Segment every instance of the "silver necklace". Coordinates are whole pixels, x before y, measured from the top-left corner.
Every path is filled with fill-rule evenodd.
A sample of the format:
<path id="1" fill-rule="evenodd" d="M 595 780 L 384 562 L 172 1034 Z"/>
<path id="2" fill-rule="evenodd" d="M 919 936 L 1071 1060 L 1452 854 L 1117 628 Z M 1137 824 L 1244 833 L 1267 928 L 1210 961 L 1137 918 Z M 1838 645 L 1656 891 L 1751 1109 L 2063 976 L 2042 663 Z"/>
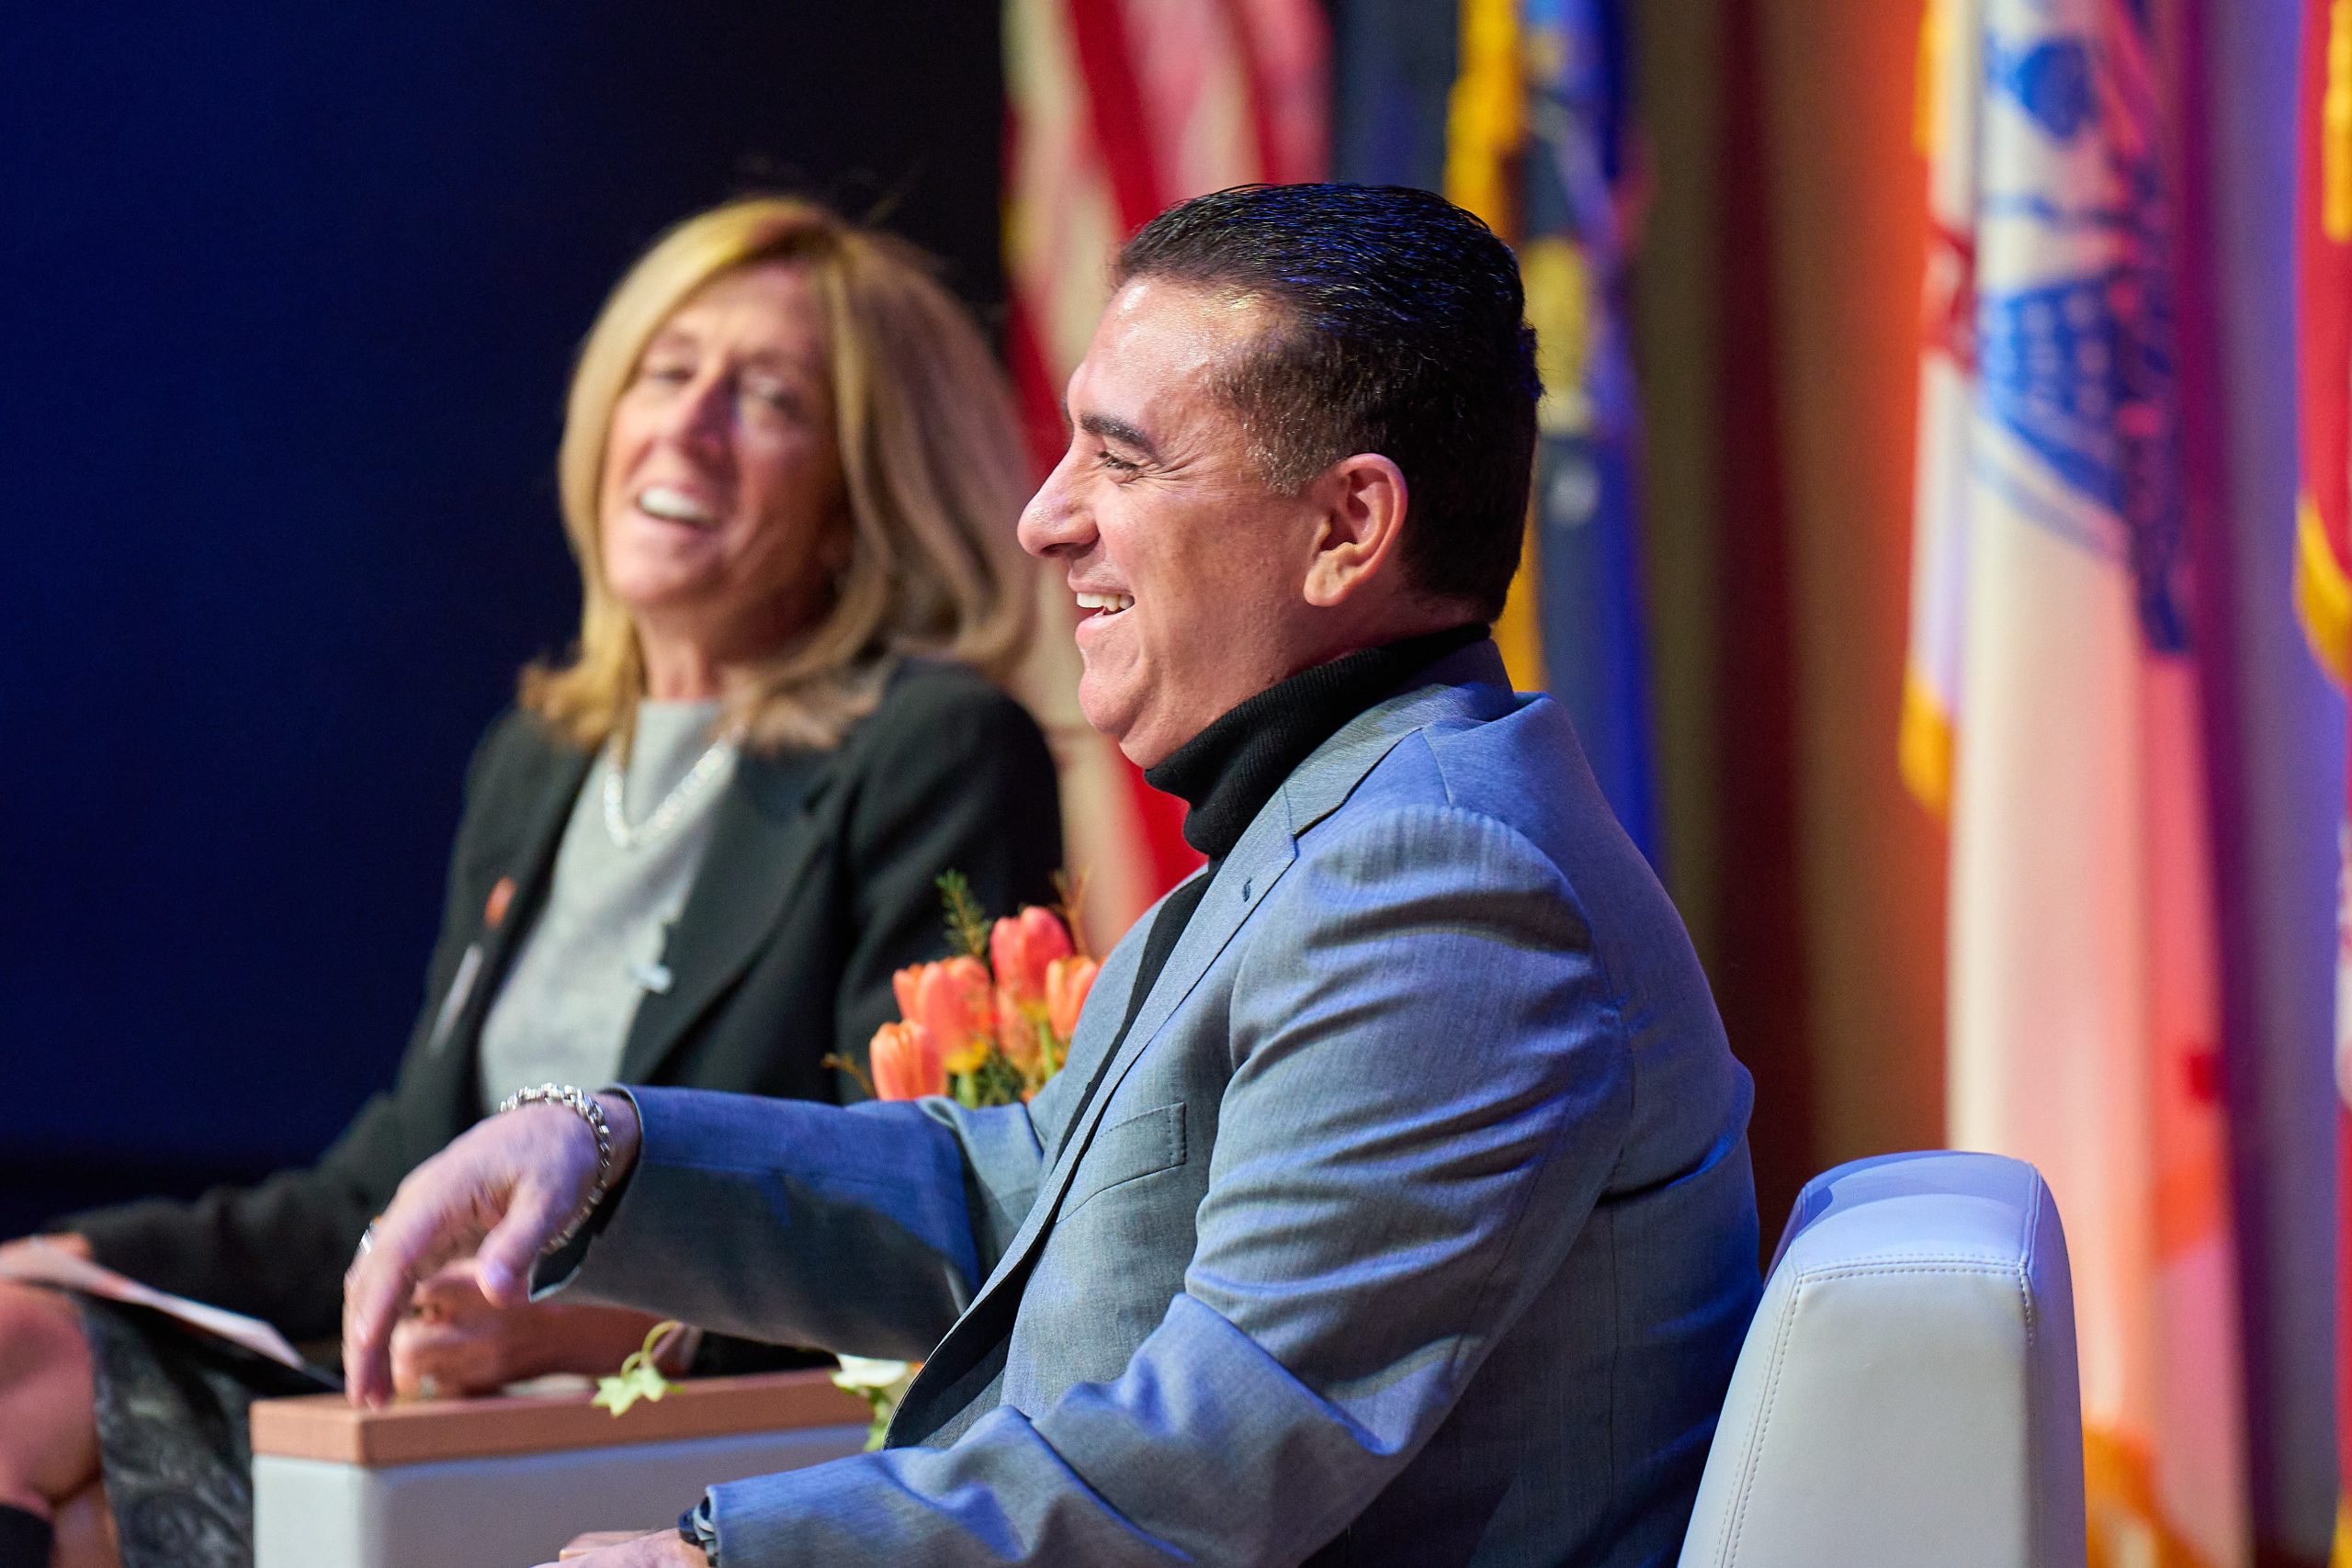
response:
<path id="1" fill-rule="evenodd" d="M 604 826 L 613 844 L 626 852 L 662 836 L 676 821 L 686 807 L 732 760 L 742 732 L 738 728 L 722 736 L 703 752 L 684 778 L 665 795 L 645 820 L 632 828 L 625 818 L 623 769 L 618 758 L 609 758 L 602 793 Z"/>

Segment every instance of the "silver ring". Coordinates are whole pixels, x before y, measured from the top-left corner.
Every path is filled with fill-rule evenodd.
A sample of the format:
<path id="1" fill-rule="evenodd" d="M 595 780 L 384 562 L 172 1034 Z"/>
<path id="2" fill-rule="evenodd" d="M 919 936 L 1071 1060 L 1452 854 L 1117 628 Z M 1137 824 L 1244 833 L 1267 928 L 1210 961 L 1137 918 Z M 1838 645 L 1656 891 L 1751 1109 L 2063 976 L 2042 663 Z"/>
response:
<path id="1" fill-rule="evenodd" d="M 425 1399 L 435 1399 L 439 1397 L 437 1380 L 433 1374 L 425 1373 L 419 1376 L 417 1387 L 419 1397 Z"/>
<path id="2" fill-rule="evenodd" d="M 372 1223 L 364 1229 L 358 1241 L 355 1259 L 363 1258 L 369 1253 L 373 1245 L 373 1226 Z"/>

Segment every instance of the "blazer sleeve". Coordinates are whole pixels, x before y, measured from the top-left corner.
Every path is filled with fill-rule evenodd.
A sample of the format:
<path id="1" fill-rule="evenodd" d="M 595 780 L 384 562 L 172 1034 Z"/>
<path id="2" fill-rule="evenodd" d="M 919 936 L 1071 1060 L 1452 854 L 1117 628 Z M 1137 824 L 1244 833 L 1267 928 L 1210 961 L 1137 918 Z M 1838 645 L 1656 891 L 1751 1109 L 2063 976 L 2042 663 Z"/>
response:
<path id="1" fill-rule="evenodd" d="M 642 1133 L 639 1158 L 593 1241 L 571 1258 L 574 1271 L 543 1288 L 674 1316 L 725 1334 L 869 1357 L 919 1359 L 929 1354 L 965 1308 L 1026 1212 L 1038 1185 L 1042 1154 L 1025 1106 L 967 1111 L 945 1100 L 864 1103 L 848 1108 L 686 1089 L 634 1089 Z"/>
<path id="2" fill-rule="evenodd" d="M 744 1567 L 820 1562 L 849 1568 L 901 1563 L 1085 1562 L 1104 1568 L 1186 1563 L 1278 1568 L 1302 1562 L 1340 1532 L 1412 1459 L 1583 1228 L 1626 1134 L 1631 1066 L 1610 980 L 1557 868 L 1506 824 L 1447 807 L 1414 807 L 1367 813 L 1303 855 L 1253 918 L 1268 930 L 1241 962 L 1229 1020 L 1234 1057 L 1184 1288 L 1114 1382 L 1079 1385 L 1045 1409 L 996 1408 L 945 1449 L 899 1449 L 710 1488 L 723 1557 Z"/>
<path id="3" fill-rule="evenodd" d="M 966 669 L 927 664 L 913 667 L 870 720 L 844 828 L 850 923 L 854 933 L 842 972 L 835 1014 L 835 1052 L 865 1071 L 875 1031 L 899 1016 L 890 977 L 900 967 L 942 957 L 948 945 L 938 876 L 948 870 L 964 874 L 979 907 L 991 916 L 1012 915 L 1023 904 L 1051 905 L 1063 848 L 1055 766 L 1039 727 L 1017 702 Z M 838 1088 L 843 1101 L 864 1098 L 864 1089 L 846 1074 Z"/>
<path id="4" fill-rule="evenodd" d="M 162 1289 L 269 1321 L 296 1341 L 328 1337 L 339 1330 L 342 1277 L 361 1233 L 408 1171 L 460 1130 L 425 1064 L 436 1000 L 447 989 L 480 922 L 480 895 L 465 874 L 473 844 L 495 812 L 501 775 L 516 752 L 522 718 L 511 715 L 484 736 L 468 770 L 465 807 L 447 881 L 440 932 L 427 970 L 425 999 L 393 1088 L 369 1097 L 352 1122 L 314 1165 L 277 1173 L 254 1186 L 216 1188 L 192 1201 L 144 1200 L 65 1216 L 51 1228 L 83 1235 L 103 1265 Z"/>

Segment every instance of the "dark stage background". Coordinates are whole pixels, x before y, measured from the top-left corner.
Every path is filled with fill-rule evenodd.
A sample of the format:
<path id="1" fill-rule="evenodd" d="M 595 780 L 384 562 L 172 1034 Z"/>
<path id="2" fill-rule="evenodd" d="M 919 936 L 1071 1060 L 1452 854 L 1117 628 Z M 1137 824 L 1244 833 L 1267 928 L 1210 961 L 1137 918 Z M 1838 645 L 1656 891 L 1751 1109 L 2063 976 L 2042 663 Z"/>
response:
<path id="1" fill-rule="evenodd" d="M 576 584 L 557 528 L 551 470 L 569 359 L 604 291 L 639 248 L 684 211 L 751 187 L 799 189 L 872 213 L 950 261 L 952 283 L 984 307 L 999 299 L 999 25 L 994 6 L 921 0 L 885 6 L 439 3 L 387 9 L 266 3 L 197 13 L 101 6 L 19 9 L 0 39 L 0 1237 L 80 1203 L 246 1176 L 315 1154 L 391 1071 L 415 1009 L 465 759 L 524 660 L 569 637 Z"/>

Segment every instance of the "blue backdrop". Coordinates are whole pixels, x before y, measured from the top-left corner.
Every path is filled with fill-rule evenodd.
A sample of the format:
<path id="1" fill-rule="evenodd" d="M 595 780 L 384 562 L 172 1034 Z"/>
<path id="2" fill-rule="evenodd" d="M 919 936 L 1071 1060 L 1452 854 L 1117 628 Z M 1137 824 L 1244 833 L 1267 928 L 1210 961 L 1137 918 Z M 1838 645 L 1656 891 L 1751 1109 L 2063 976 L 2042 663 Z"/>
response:
<path id="1" fill-rule="evenodd" d="M 566 639 L 577 601 L 553 506 L 551 467 L 569 357 L 603 293 L 640 245 L 684 211 L 752 186 L 789 186 L 870 212 L 949 259 L 951 282 L 983 305 L 996 300 L 1000 81 L 994 7 L 941 0 L 879 7 L 452 0 L 389 9 L 271 1 L 236 8 L 42 7 L 12 17 L 0 63 L 0 1235 L 80 1201 L 254 1172 L 316 1153 L 391 1070 L 415 1009 L 466 755 L 525 660 Z"/>

